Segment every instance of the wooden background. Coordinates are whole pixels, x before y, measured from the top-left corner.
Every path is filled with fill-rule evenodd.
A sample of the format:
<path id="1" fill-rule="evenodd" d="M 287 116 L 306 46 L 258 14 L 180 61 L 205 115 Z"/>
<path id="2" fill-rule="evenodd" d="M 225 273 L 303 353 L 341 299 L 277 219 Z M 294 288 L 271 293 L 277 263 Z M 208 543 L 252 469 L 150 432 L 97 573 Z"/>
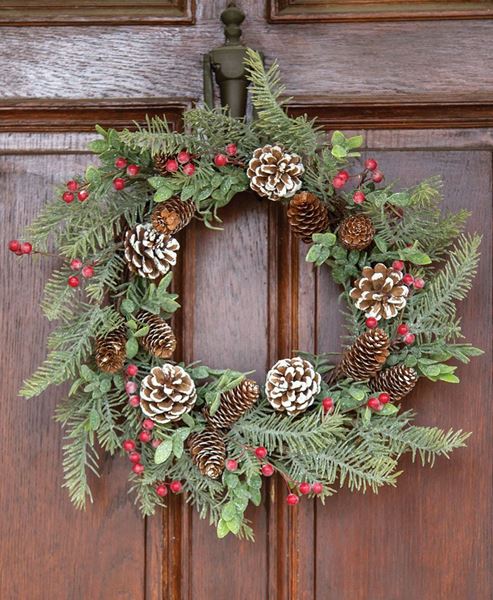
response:
<path id="1" fill-rule="evenodd" d="M 245 42 L 264 51 L 269 59 L 278 55 L 289 93 L 298 96 L 295 109 L 319 113 L 328 127 L 336 126 L 335 113 L 347 129 L 367 129 L 367 151 L 379 159 L 389 180 L 399 176 L 406 184 L 436 173 L 444 174 L 447 208 L 467 206 L 473 211 L 470 228 L 484 232 L 483 259 L 473 292 L 462 310 L 466 337 L 486 350 L 486 355 L 459 369 L 464 382 L 459 386 L 421 382 L 407 404 L 419 410 L 420 422 L 475 431 L 468 448 L 437 464 L 432 471 L 405 462 L 400 485 L 374 496 L 342 493 L 322 507 L 306 502 L 288 512 L 278 482 L 266 489 L 263 507 L 252 512 L 258 539 L 255 545 L 228 539 L 222 540 L 177 498 L 159 517 L 143 521 L 127 496 L 127 465 L 123 460 L 103 461 L 103 479 L 93 482 L 96 504 L 85 513 L 75 512 L 61 487 L 61 434 L 51 415 L 64 390 L 50 390 L 39 399 L 28 401 L 15 397 L 21 381 L 42 360 L 49 324 L 42 319 L 37 304 L 45 278 L 54 264 L 9 256 L 4 247 L 50 197 L 51 183 L 68 178 L 87 164 L 87 126 L 93 120 L 121 123 L 126 114 L 139 120 L 145 111 L 167 109 L 176 120 L 180 109 L 201 93 L 201 54 L 222 41 L 217 21 L 223 2 L 189 3 L 196 25 L 126 26 L 2 27 L 1 32 L 0 174 L 3 284 L 0 289 L 2 330 L 1 363 L 4 377 L 2 421 L 3 483 L 0 489 L 0 598 L 10 600 L 163 599 L 272 600 L 489 600 L 493 592 L 491 569 L 492 448 L 491 379 L 491 219 L 493 158 L 492 69 L 493 54 L 488 43 L 493 27 L 489 20 L 337 24 L 269 24 L 265 2 L 246 2 Z M 341 327 L 336 287 L 304 262 L 303 251 L 291 238 L 277 206 L 244 195 L 225 211 L 225 231 L 217 234 L 194 225 L 187 233 L 177 275 L 183 295 L 181 334 L 183 356 L 222 366 L 256 369 L 259 379 L 276 358 L 288 354 L 291 348 L 339 350 Z M 129 112 L 114 113 L 125 97 Z M 445 98 L 454 111 L 441 106 Z"/>

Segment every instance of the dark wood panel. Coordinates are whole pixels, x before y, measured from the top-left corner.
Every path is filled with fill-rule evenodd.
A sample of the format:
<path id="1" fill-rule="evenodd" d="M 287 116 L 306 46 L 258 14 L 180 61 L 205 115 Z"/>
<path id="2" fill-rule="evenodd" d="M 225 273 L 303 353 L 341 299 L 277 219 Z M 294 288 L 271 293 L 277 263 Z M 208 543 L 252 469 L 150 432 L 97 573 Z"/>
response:
<path id="1" fill-rule="evenodd" d="M 114 0 L 80 0 L 76 1 L 70 0 L 49 1 L 40 3 L 36 0 L 0 0 L 0 24 L 12 26 L 45 25 L 138 25 L 193 24 L 195 19 L 195 0 L 148 0 L 137 3 L 131 0 L 122 0 L 118 2 Z"/>
<path id="2" fill-rule="evenodd" d="M 378 1 L 366 0 L 314 0 L 269 0 L 268 11 L 269 20 L 274 23 L 340 22 L 349 22 L 395 20 L 454 19 L 491 18 L 493 14 L 493 2 L 486 0 L 479 1 L 443 0 L 430 1 L 420 0 L 414 2 L 395 0 L 382 0 Z"/>

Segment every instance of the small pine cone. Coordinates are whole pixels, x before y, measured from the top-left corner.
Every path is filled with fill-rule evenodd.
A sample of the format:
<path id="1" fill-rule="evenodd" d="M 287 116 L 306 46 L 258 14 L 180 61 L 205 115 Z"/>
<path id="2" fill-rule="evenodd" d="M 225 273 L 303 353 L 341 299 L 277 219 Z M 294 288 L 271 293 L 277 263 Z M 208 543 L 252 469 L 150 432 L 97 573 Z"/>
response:
<path id="1" fill-rule="evenodd" d="M 154 168 L 156 172 L 163 176 L 165 176 L 169 174 L 167 170 L 166 169 L 166 164 L 169 158 L 168 156 L 162 154 L 158 154 L 160 155 L 157 155 L 153 158 Z"/>
<path id="2" fill-rule="evenodd" d="M 168 236 L 173 235 L 188 225 L 192 219 L 195 212 L 195 203 L 191 200 L 181 201 L 177 196 L 163 203 L 157 204 L 152 213 L 151 220 L 154 229 L 159 232 Z"/>
<path id="3" fill-rule="evenodd" d="M 96 338 L 95 345 L 95 358 L 98 368 L 102 371 L 109 373 L 115 373 L 119 371 L 123 368 L 126 356 L 126 341 L 127 343 L 126 328 L 121 326 L 102 337 Z"/>
<path id="4" fill-rule="evenodd" d="M 370 245 L 374 238 L 375 232 L 375 228 L 370 218 L 362 214 L 359 214 L 350 216 L 343 220 L 338 231 L 338 237 L 343 247 L 349 250 L 363 250 Z"/>
<path id="5" fill-rule="evenodd" d="M 140 311 L 136 316 L 138 321 L 145 325 L 149 326 L 148 334 L 138 339 L 142 346 L 147 352 L 157 357 L 164 359 L 170 358 L 175 350 L 177 341 L 172 329 L 160 316 L 144 311 Z"/>
<path id="6" fill-rule="evenodd" d="M 168 423 L 180 420 L 183 414 L 190 412 L 195 404 L 197 396 L 195 384 L 189 374 L 180 366 L 166 363 L 160 367 L 154 367 L 141 383 L 140 396 L 140 406 L 144 415 L 157 423 Z"/>
<path id="7" fill-rule="evenodd" d="M 377 263 L 374 268 L 368 266 L 363 268 L 361 277 L 354 282 L 354 286 L 349 293 L 350 298 L 354 301 L 356 308 L 365 312 L 365 317 L 373 317 L 379 320 L 383 317 L 385 319 L 389 319 L 397 316 L 398 312 L 405 308 L 409 292 L 409 288 L 402 283 L 402 273 L 381 263 Z"/>
<path id="8" fill-rule="evenodd" d="M 321 387 L 321 377 L 311 363 L 299 357 L 284 359 L 278 361 L 267 374 L 265 390 L 267 398 L 274 409 L 280 412 L 286 412 L 290 416 L 295 416 L 303 412 L 312 405 Z"/>
<path id="9" fill-rule="evenodd" d="M 287 153 L 278 145 L 267 145 L 255 150 L 252 158 L 249 162 L 247 172 L 251 189 L 261 196 L 277 201 L 283 198 L 290 198 L 299 190 L 302 184 L 300 178 L 304 171 L 301 157 L 294 153 Z"/>
<path id="10" fill-rule="evenodd" d="M 240 419 L 255 403 L 258 399 L 260 394 L 260 389 L 256 382 L 250 379 L 244 379 L 238 386 L 231 390 L 221 394 L 221 399 L 219 407 L 212 416 L 206 411 L 205 415 L 208 422 L 211 427 L 219 429 L 230 429 L 234 423 Z"/>
<path id="11" fill-rule="evenodd" d="M 370 380 L 370 386 L 373 391 L 378 392 L 385 392 L 389 394 L 391 402 L 397 402 L 411 392 L 418 380 L 418 374 L 414 368 L 406 367 L 403 365 L 396 365 L 380 372 L 377 376 Z"/>
<path id="12" fill-rule="evenodd" d="M 303 191 L 294 196 L 288 207 L 287 214 L 289 223 L 294 234 L 302 239 L 306 243 L 311 243 L 312 239 L 312 234 L 325 232 L 328 228 L 329 224 L 329 218 L 328 207 L 315 195 L 309 192 Z"/>
<path id="13" fill-rule="evenodd" d="M 219 478 L 223 471 L 225 465 L 226 449 L 223 435 L 218 431 L 212 428 L 207 427 L 206 429 L 189 437 L 188 444 L 190 454 L 193 462 L 198 468 L 202 475 L 215 479 Z"/>
<path id="14" fill-rule="evenodd" d="M 175 238 L 167 236 L 156 231 L 150 223 L 145 224 L 138 224 L 133 230 L 129 230 L 125 237 L 124 244 L 125 258 L 131 271 L 151 280 L 159 279 L 169 271 L 170 267 L 176 265 L 177 253 L 180 247 L 178 242 Z"/>
<path id="15" fill-rule="evenodd" d="M 356 381 L 364 381 L 376 375 L 383 367 L 389 354 L 390 341 L 386 333 L 381 329 L 377 328 L 366 332 L 359 336 L 349 349 L 347 349 L 342 358 L 338 371 Z"/>

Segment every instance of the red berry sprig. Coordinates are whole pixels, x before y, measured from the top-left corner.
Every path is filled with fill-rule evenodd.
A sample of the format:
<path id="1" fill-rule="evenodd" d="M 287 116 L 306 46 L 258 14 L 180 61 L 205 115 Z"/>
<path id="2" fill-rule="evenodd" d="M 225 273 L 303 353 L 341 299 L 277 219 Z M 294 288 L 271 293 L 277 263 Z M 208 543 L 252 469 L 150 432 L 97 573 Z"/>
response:
<path id="1" fill-rule="evenodd" d="M 169 486 L 171 491 L 176 494 L 181 492 L 183 488 L 182 483 L 179 481 L 176 480 L 171 482 L 170 486 Z"/>
<path id="2" fill-rule="evenodd" d="M 168 490 L 166 485 L 162 483 L 160 484 L 158 484 L 155 488 L 156 494 L 161 497 L 165 497 L 168 493 Z"/>
<path id="3" fill-rule="evenodd" d="M 227 459 L 225 466 L 226 470 L 230 471 L 231 472 L 235 472 L 238 468 L 238 461 L 233 459 L 229 459 L 228 461 Z"/>
<path id="4" fill-rule="evenodd" d="M 334 402 L 332 398 L 331 397 L 327 397 L 322 400 L 322 405 L 324 413 L 325 414 L 331 413 L 334 407 Z"/>
<path id="5" fill-rule="evenodd" d="M 372 317 L 368 317 L 365 322 L 366 326 L 370 329 L 372 329 L 376 328 L 378 324 L 378 320 L 376 318 Z"/>

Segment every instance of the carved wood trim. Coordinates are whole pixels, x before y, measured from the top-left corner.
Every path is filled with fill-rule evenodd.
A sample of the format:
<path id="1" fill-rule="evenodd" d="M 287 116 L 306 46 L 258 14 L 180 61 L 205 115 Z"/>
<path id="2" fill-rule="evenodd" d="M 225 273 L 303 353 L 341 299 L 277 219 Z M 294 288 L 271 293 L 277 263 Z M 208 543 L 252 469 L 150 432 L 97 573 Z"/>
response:
<path id="1" fill-rule="evenodd" d="M 493 18 L 493 2 L 489 0 L 472 1 L 454 0 L 438 2 L 423 0 L 416 2 L 407 2 L 396 0 L 367 1 L 363 0 L 343 0 L 339 1 L 329 0 L 314 2 L 310 0 L 269 0 L 267 8 L 268 20 L 273 23 L 344 22 L 356 22 L 404 20 L 437 20 Z"/>
<path id="2" fill-rule="evenodd" d="M 0 0 L 0 25 L 16 26 L 63 25 L 189 25 L 195 24 L 195 0 L 172 0 L 133 2 L 126 0 L 119 2 L 112 0 L 81 0 L 77 2 L 65 0 L 41 2 L 18 0 Z"/>

